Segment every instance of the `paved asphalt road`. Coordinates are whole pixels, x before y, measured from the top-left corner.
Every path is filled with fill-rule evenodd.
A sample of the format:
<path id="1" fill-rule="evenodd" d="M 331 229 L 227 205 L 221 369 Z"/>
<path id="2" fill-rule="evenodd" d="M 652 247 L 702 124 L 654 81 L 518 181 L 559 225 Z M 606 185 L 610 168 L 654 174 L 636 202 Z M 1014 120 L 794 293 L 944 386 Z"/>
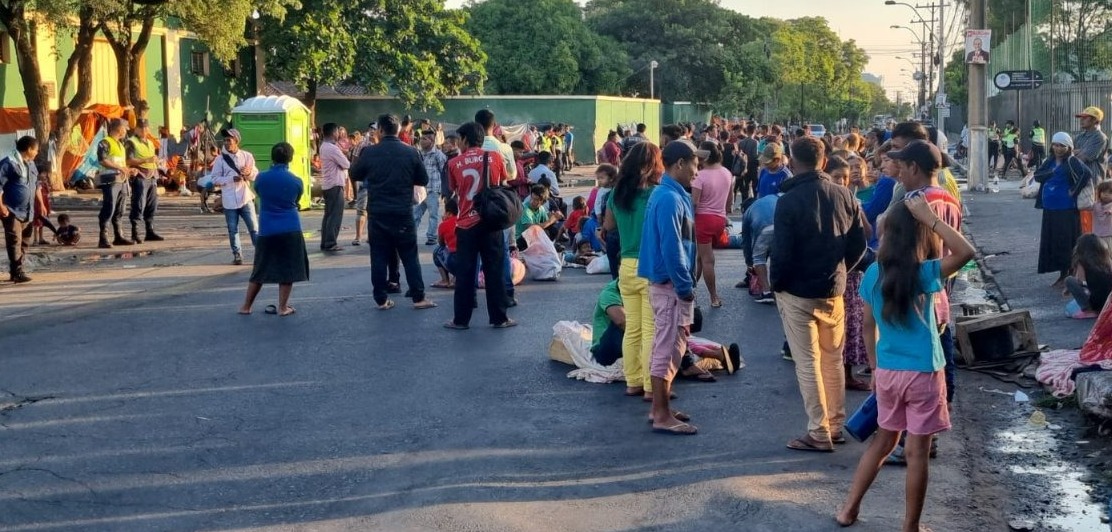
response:
<path id="1" fill-rule="evenodd" d="M 294 287 L 295 316 L 281 319 L 261 312 L 275 297 L 274 287 L 266 287 L 252 317 L 235 315 L 250 269 L 228 270 L 226 245 L 215 235 L 211 250 L 168 268 L 138 259 L 130 270 L 111 264 L 85 276 L 103 295 L 72 310 L 56 310 L 51 318 L 1 320 L 0 411 L 0 530 L 206 530 L 229 529 L 349 530 L 837 530 L 831 516 L 844 495 L 863 446 L 853 441 L 831 456 L 786 451 L 784 443 L 803 432 L 805 421 L 791 363 L 778 358 L 782 332 L 774 307 L 757 305 L 733 287 L 741 268 L 740 251 L 718 252 L 726 308 L 706 311 L 706 338 L 742 344 L 747 368 L 714 384 L 681 383 L 675 406 L 691 414 L 702 432 L 693 438 L 650 434 L 644 402 L 622 396 L 622 384 L 598 385 L 566 379 L 567 367 L 546 359 L 552 324 L 564 318 L 586 322 L 604 278 L 569 269 L 558 284 L 526 283 L 518 288 L 517 329 L 487 329 L 485 308 L 477 310 L 471 331 L 449 331 L 440 326 L 451 316 L 451 293 L 433 291 L 440 308 L 415 312 L 404 301 L 387 313 L 373 309 L 366 247 L 332 257 L 312 256 L 312 281 Z M 972 491 L 961 467 L 973 457 L 962 449 L 964 437 L 943 438 L 943 458 L 934 462 L 926 518 L 936 531 L 969 529 L 960 513 Z M 883 470 L 855 530 L 894 530 L 902 516 L 903 470 Z M 59 297 L 73 279 L 46 273 L 29 286 L 0 286 L 0 310 L 16 298 Z M 428 248 L 421 249 L 427 283 L 434 277 Z M 319 213 L 309 213 L 306 228 L 319 227 Z M 851 409 L 865 397 L 851 392 Z"/>

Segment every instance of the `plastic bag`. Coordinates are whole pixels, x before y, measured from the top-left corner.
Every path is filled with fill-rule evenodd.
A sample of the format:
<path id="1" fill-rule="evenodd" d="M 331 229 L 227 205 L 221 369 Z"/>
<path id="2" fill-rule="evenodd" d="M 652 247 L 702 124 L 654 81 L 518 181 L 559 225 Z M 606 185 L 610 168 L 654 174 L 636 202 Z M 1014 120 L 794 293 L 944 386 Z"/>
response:
<path id="1" fill-rule="evenodd" d="M 611 270 L 608 257 L 604 255 L 602 256 L 596 257 L 586 266 L 586 274 L 609 274 Z"/>
<path id="2" fill-rule="evenodd" d="M 558 280 L 562 267 L 562 260 L 554 245 L 545 232 L 538 226 L 534 225 L 524 231 L 522 236 L 529 247 L 520 253 L 520 254 L 528 270 L 531 279 L 542 281 L 554 281 Z"/>
<path id="3" fill-rule="evenodd" d="M 1084 411 L 1102 418 L 1112 418 L 1112 372 L 1106 371 L 1080 373 L 1076 379 L 1076 395 L 1080 408 Z"/>
<path id="4" fill-rule="evenodd" d="M 524 280 L 527 270 L 525 265 L 518 257 L 511 257 L 510 262 L 512 273 L 511 278 L 513 286 L 519 285 Z M 478 288 L 485 289 L 485 275 L 481 270 L 478 275 Z"/>
<path id="5" fill-rule="evenodd" d="M 1039 190 L 1039 183 L 1035 182 L 1032 176 L 1028 176 L 1020 183 L 1020 189 L 1021 197 L 1027 199 L 1037 198 Z"/>
<path id="6" fill-rule="evenodd" d="M 607 383 L 624 380 L 624 372 L 621 358 L 609 366 L 601 366 L 594 359 L 590 351 L 592 336 L 591 326 L 572 321 L 560 321 L 553 326 L 553 343 L 550 347 L 550 357 L 566 363 L 566 356 L 579 368 L 566 374 L 568 378 L 575 378 L 594 383 Z"/>

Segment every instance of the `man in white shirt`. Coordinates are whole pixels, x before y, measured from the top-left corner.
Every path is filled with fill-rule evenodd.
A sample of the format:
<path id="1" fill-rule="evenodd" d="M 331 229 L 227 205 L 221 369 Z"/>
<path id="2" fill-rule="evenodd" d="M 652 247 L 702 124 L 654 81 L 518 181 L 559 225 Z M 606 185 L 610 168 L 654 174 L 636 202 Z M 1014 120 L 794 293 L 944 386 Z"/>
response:
<path id="1" fill-rule="evenodd" d="M 238 228 L 240 218 L 244 221 L 254 247 L 257 237 L 257 221 L 253 200 L 255 196 L 249 184 L 259 174 L 252 154 L 239 148 L 241 135 L 236 129 L 227 129 L 224 134 L 224 148 L 214 164 L 211 173 L 214 185 L 221 187 L 222 203 L 228 229 L 230 245 L 233 253 L 233 265 L 243 265 Z"/>
<path id="2" fill-rule="evenodd" d="M 560 196 L 557 176 L 549 166 L 552 160 L 553 155 L 548 152 L 540 152 L 537 156 L 538 165 L 531 170 L 528 177 L 531 183 L 537 183 L 547 185 L 552 196 Z M 548 182 L 542 183 L 540 178 L 548 178 Z"/>
<path id="3" fill-rule="evenodd" d="M 351 184 L 348 175 L 350 162 L 336 143 L 336 136 L 339 126 L 335 123 L 327 123 L 322 128 L 323 141 L 320 147 L 320 154 L 322 169 L 321 185 L 323 193 L 325 208 L 322 220 L 320 249 L 326 252 L 338 252 L 343 250 L 337 241 L 342 224 L 344 204 L 346 200 L 352 198 Z"/>

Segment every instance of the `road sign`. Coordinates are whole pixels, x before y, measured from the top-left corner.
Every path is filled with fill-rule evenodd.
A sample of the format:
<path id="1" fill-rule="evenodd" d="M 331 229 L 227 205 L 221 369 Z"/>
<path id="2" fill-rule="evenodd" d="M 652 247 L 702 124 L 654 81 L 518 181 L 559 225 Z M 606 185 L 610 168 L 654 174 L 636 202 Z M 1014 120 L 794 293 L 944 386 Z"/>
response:
<path id="1" fill-rule="evenodd" d="M 1032 89 L 1040 87 L 1043 81 L 1042 73 L 1032 70 L 1023 70 L 1021 71 L 1001 71 L 994 76 L 993 80 L 996 87 L 1001 90 L 1021 90 Z"/>

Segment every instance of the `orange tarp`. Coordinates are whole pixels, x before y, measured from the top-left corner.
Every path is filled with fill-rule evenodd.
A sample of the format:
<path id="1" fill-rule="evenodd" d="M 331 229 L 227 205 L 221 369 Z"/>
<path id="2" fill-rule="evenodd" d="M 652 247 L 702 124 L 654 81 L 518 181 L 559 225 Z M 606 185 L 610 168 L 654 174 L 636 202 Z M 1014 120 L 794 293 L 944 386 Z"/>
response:
<path id="1" fill-rule="evenodd" d="M 105 104 L 94 104 L 84 110 L 75 122 L 75 127 L 78 128 L 86 146 L 95 138 L 101 119 L 111 119 L 124 117 L 128 109 L 117 105 Z M 29 110 L 25 108 L 0 108 L 0 134 L 10 134 L 22 130 L 27 130 L 32 128 Z M 85 155 L 83 147 L 70 146 L 62 155 L 59 169 L 61 173 L 62 180 L 68 183 L 69 177 L 80 164 Z M 53 128 L 57 113 L 52 111 L 49 116 Z M 73 153 L 74 148 L 78 148 L 81 153 Z"/>

